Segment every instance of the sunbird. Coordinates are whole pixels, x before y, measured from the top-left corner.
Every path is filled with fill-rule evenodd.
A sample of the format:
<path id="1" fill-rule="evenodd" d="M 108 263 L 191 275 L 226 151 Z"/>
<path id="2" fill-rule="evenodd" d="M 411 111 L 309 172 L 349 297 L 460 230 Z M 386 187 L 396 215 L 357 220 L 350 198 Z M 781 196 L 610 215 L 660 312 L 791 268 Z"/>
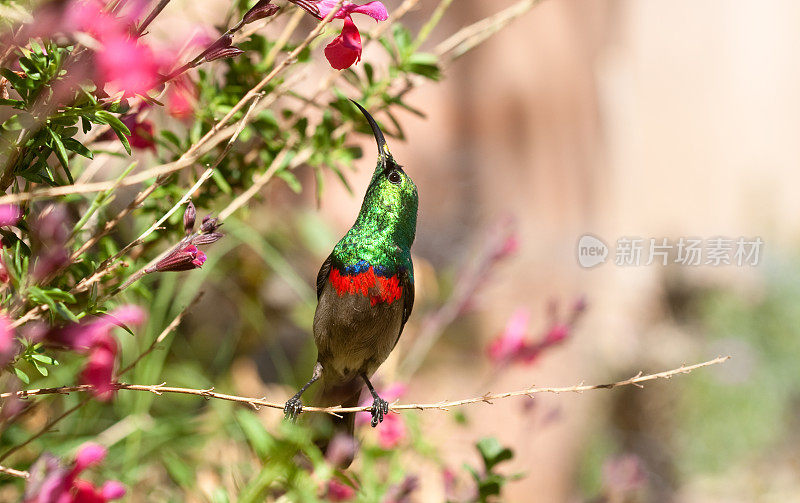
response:
<path id="1" fill-rule="evenodd" d="M 301 396 L 315 381 L 322 379 L 321 406 L 357 407 L 362 388 L 365 383 L 372 396 L 371 425 L 376 427 L 388 412 L 388 403 L 380 397 L 369 380 L 395 347 L 413 308 L 415 294 L 412 258 L 410 250 L 415 238 L 418 207 L 418 194 L 416 185 L 392 156 L 382 132 L 373 117 L 360 105 L 353 101 L 369 123 L 378 147 L 378 160 L 355 223 L 336 245 L 319 270 L 316 283 L 318 303 L 313 322 L 313 332 L 318 354 L 311 378 L 285 405 L 284 411 L 287 418 L 294 419 L 302 412 Z M 347 413 L 333 420 L 335 430 L 353 434 L 355 413 Z"/>

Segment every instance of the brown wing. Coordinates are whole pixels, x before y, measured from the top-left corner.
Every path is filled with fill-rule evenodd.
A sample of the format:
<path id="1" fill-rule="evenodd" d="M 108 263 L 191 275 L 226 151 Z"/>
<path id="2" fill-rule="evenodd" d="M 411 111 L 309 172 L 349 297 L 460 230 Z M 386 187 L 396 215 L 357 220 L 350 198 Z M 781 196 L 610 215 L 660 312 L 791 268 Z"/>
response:
<path id="1" fill-rule="evenodd" d="M 405 325 L 412 311 L 415 297 L 415 290 L 413 281 L 408 271 L 403 271 L 400 275 L 400 281 L 402 288 L 402 299 L 403 305 L 402 320 L 399 332 L 395 341 L 395 346 L 403 331 Z"/>
<path id="2" fill-rule="evenodd" d="M 330 274 L 333 255 L 331 253 L 323 263 L 318 273 L 316 283 L 317 293 L 317 297 L 319 301 L 319 299 Z"/>

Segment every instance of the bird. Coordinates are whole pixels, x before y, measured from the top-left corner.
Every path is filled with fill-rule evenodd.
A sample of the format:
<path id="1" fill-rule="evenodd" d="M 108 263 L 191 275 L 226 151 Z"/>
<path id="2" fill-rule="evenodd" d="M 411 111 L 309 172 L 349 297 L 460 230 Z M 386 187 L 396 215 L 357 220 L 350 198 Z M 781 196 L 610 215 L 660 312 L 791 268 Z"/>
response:
<path id="1" fill-rule="evenodd" d="M 351 100 L 365 117 L 375 138 L 378 149 L 378 160 L 355 222 L 337 244 L 322 265 L 317 276 L 316 287 L 318 301 L 313 323 L 313 332 L 318 356 L 310 379 L 285 403 L 284 412 L 287 419 L 296 420 L 303 409 L 301 396 L 316 381 L 321 380 L 320 406 L 357 407 L 362 389 L 366 385 L 372 397 L 371 426 L 376 427 L 388 413 L 389 404 L 378 395 L 370 379 L 396 346 L 412 311 L 415 294 L 411 247 L 415 238 L 418 208 L 418 191 L 413 181 L 392 156 L 383 134 L 375 120 L 360 104 Z M 334 418 L 334 431 L 342 431 L 353 437 L 355 413 L 350 412 Z"/>

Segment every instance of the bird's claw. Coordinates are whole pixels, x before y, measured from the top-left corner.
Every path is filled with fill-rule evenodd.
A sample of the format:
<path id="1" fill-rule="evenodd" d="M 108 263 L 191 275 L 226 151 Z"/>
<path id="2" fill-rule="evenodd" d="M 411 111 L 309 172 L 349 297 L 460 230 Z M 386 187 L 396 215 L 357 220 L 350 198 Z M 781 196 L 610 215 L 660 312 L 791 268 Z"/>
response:
<path id="1" fill-rule="evenodd" d="M 292 397 L 285 403 L 284 409 L 285 419 L 296 421 L 297 417 L 302 413 L 303 407 L 301 399 L 298 397 Z"/>
<path id="2" fill-rule="evenodd" d="M 371 410 L 372 419 L 371 421 L 371 425 L 374 429 L 377 425 L 384 420 L 384 415 L 388 414 L 389 408 L 388 402 L 384 400 L 377 396 L 374 400 Z"/>

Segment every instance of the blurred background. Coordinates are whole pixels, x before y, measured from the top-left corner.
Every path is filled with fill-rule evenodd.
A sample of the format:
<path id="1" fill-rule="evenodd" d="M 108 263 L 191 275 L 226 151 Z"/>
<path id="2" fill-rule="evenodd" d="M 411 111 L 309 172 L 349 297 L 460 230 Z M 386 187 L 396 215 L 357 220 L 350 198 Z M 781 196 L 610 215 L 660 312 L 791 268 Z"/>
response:
<path id="1" fill-rule="evenodd" d="M 480 464 L 475 441 L 492 436 L 515 453 L 498 471 L 510 477 L 501 500 L 555 502 L 782 502 L 800 499 L 800 336 L 799 198 L 800 132 L 800 3 L 789 0 L 545 0 L 446 69 L 443 82 L 424 84 L 407 94 L 407 102 L 426 116 L 397 112 L 405 137 L 389 139 L 393 153 L 419 187 L 420 207 L 414 254 L 417 281 L 416 307 L 397 348 L 375 377 L 380 389 L 402 388 L 401 403 L 432 402 L 540 386 L 609 382 L 731 354 L 727 363 L 647 386 L 504 400 L 446 411 L 404 412 L 402 431 L 391 447 L 402 473 L 416 476 L 412 502 L 469 500 L 469 476 L 462 466 Z M 301 166 L 295 172 L 304 189 L 298 195 L 282 182 L 269 185 L 259 203 L 224 223 L 228 238 L 214 245 L 202 270 L 187 276 L 164 275 L 153 290 L 149 332 L 157 333 L 201 288 L 205 293 L 172 340 L 135 369 L 129 382 L 162 382 L 284 401 L 308 377 L 316 355 L 310 330 L 316 301 L 313 286 L 319 265 L 354 220 L 374 166 L 372 138 L 352 135 L 365 154 L 346 175 L 351 192 L 334 173 L 325 171 L 323 194 L 314 193 L 315 169 Z M 101 430 L 103 443 L 124 445 L 114 463 L 142 485 L 131 487 L 131 501 L 213 501 L 221 486 L 233 494 L 253 456 L 243 445 L 254 444 L 252 416 L 267 432 L 276 431 L 283 416 L 273 409 L 254 413 L 214 402 L 200 413 L 196 399 L 120 394 L 113 407 L 126 411 L 124 421 L 103 423 L 93 403 L 60 430 L 65 436 Z M 764 240 L 757 266 L 677 265 L 658 265 L 621 266 L 613 263 L 616 241 L 626 236 L 648 240 L 720 237 Z M 224 18 L 229 2 L 174 1 L 152 26 L 153 37 L 173 47 L 195 35 L 196 26 Z M 564 339 L 529 361 L 491 361 L 490 343 L 508 332 L 517 320 L 529 341 L 539 340 L 558 322 L 569 325 Z M 423 48 L 430 50 L 452 33 L 516 2 L 457 0 Z M 584 233 L 599 237 L 612 248 L 607 263 L 586 270 L 577 261 L 577 242 Z M 414 34 L 429 18 L 438 1 L 423 0 L 403 20 Z M 366 445 L 375 445 L 377 433 L 363 424 L 358 430 Z M 587 306 L 575 324 L 566 323 L 580 298 Z M 381 52 L 369 46 L 362 57 L 380 67 Z M 147 344 L 123 338 L 126 354 Z M 367 448 L 355 465 L 381 457 Z M 378 116 L 390 134 L 396 130 L 385 116 Z M 402 2 L 386 0 L 390 12 Z"/>
<path id="2" fill-rule="evenodd" d="M 612 501 L 788 501 L 800 495 L 797 423 L 800 400 L 798 376 L 800 269 L 796 252 L 800 206 L 796 186 L 800 149 L 800 66 L 794 50 L 800 43 L 800 5 L 791 1 L 602 1 L 552 0 L 543 2 L 448 69 L 444 82 L 415 89 L 408 101 L 427 115 L 399 114 L 407 138 L 391 140 L 393 152 L 418 184 L 421 202 L 415 256 L 419 279 L 416 311 L 397 350 L 378 374 L 385 385 L 405 378 L 399 366 L 426 322 L 447 299 L 449 290 L 512 219 L 517 252 L 488 271 L 457 322 L 447 326 L 408 384 L 403 401 L 426 402 L 538 385 L 604 382 L 729 354 L 734 358 L 723 366 L 646 387 L 505 401 L 465 408 L 456 414 L 440 412 L 410 413 L 450 467 L 475 462 L 474 439 L 491 435 L 516 452 L 506 470 L 525 475 L 505 488 L 507 501 Z M 245 394 L 277 389 L 288 371 L 298 382 L 305 379 L 314 357 L 309 331 L 314 300 L 299 316 L 285 279 L 244 252 L 238 287 L 260 293 L 245 306 L 223 281 L 201 302 L 214 309 L 197 309 L 190 319 L 191 344 L 184 350 L 203 354 L 217 347 L 220 335 L 240 341 L 231 352 L 234 380 Z M 312 251 L 302 263 L 292 260 L 307 299 L 318 265 L 341 234 L 351 225 L 372 171 L 372 140 L 362 137 L 365 157 L 349 177 L 352 195 L 331 175 L 318 209 L 311 190 L 299 196 L 274 185 L 262 209 L 264 240 L 300 235 Z M 616 266 L 613 258 L 593 269 L 581 269 L 576 258 L 577 240 L 588 232 L 612 245 L 623 236 L 677 240 L 682 237 L 761 237 L 765 243 L 758 266 Z M 519 308 L 531 311 L 530 337 L 547 328 L 547 304 L 556 300 L 564 311 L 582 294 L 590 306 L 566 342 L 530 364 L 511 365 L 497 373 L 484 349 Z M 513 3 L 458 0 L 437 30 L 447 34 Z M 438 471 L 421 472 L 420 502 L 446 498 Z M 436 2 L 425 1 L 405 19 L 413 32 L 427 19 Z M 286 362 L 276 364 L 276 347 L 286 354 Z M 186 10 L 213 8 L 189 4 Z"/>

